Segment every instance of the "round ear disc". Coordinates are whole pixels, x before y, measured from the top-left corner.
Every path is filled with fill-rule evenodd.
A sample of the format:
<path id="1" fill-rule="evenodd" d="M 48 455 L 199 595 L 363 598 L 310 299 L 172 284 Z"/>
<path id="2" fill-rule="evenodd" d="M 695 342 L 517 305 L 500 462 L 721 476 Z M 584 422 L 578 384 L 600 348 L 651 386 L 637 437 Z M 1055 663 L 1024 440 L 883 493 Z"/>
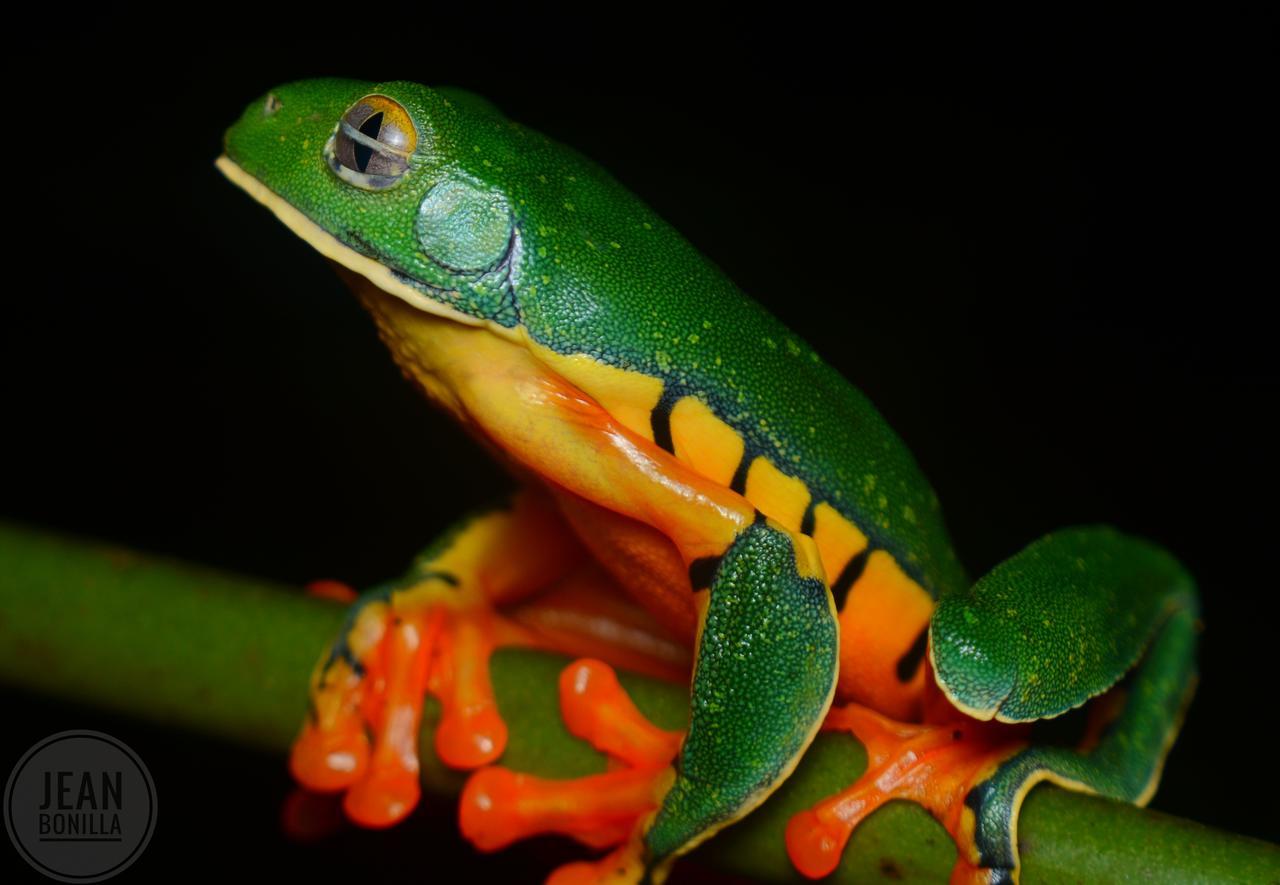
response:
<path id="1" fill-rule="evenodd" d="M 426 255 L 446 269 L 462 272 L 481 272 L 495 267 L 505 256 L 510 245 L 514 222 L 506 197 L 494 191 L 462 179 L 448 179 L 432 187 L 420 204 L 416 222 L 416 235 Z"/>

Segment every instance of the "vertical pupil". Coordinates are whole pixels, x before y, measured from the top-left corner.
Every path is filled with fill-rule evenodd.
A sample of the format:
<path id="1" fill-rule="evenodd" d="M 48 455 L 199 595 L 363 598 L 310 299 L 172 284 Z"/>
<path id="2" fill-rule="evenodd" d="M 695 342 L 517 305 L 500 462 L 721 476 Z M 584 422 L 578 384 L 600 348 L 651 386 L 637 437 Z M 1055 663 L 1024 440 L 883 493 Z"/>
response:
<path id="1" fill-rule="evenodd" d="M 368 117 L 358 128 L 361 133 L 376 140 L 380 131 L 384 114 L 380 112 L 376 112 Z M 357 141 L 353 146 L 358 171 L 364 172 L 372 156 L 373 149 Z"/>

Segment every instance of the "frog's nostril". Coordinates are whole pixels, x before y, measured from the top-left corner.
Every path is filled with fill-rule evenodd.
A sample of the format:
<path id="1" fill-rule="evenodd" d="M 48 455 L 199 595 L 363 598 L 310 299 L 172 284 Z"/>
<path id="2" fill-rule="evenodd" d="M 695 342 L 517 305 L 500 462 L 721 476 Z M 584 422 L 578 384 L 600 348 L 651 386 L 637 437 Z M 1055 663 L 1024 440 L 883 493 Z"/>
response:
<path id="1" fill-rule="evenodd" d="M 264 116 L 269 116 L 273 115 L 281 109 L 282 103 L 274 93 L 269 93 L 266 97 L 263 109 Z"/>

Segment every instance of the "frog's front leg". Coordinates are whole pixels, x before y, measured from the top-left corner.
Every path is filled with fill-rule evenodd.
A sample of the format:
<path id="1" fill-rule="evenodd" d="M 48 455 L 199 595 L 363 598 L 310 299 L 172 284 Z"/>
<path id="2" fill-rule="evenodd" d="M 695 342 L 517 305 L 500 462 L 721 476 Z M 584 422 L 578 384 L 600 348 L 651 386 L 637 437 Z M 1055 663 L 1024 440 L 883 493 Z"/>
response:
<path id="1" fill-rule="evenodd" d="M 302 785 L 321 792 L 347 791 L 343 804 L 348 815 L 363 826 L 388 826 L 406 816 L 419 799 L 418 733 L 424 697 L 428 691 L 440 700 L 443 714 L 435 735 L 436 751 L 445 763 L 458 768 L 474 768 L 497 759 L 505 747 L 507 732 L 495 705 L 488 675 L 488 658 L 495 645 L 527 641 L 518 628 L 492 611 L 495 604 L 512 601 L 549 585 L 582 558 L 582 551 L 544 493 L 525 489 L 508 506 L 464 519 L 424 551 L 402 578 L 369 591 L 352 605 L 342 632 L 313 672 L 309 715 L 291 756 L 291 768 Z"/>
<path id="2" fill-rule="evenodd" d="M 653 530 L 683 565 L 679 591 L 691 591 L 698 624 L 689 731 L 675 767 L 676 775 L 651 823 L 630 841 L 628 876 L 660 878 L 673 859 L 758 806 L 791 771 L 820 726 L 834 694 L 839 662 L 836 613 L 815 542 L 768 519 L 740 494 L 705 477 L 620 422 L 586 394 L 530 360 L 507 377 L 473 372 L 458 382 L 468 386 L 463 400 L 487 404 L 473 416 L 482 430 L 523 466 L 562 491 Z"/>
<path id="3" fill-rule="evenodd" d="M 942 599 L 931 622 L 929 654 L 936 685 L 946 700 L 934 706 L 930 725 L 905 725 L 852 705 L 832 711 L 826 727 L 852 731 L 867 747 L 868 769 L 853 786 L 794 817 L 787 830 L 787 846 L 794 863 L 805 874 L 816 878 L 833 871 L 853 830 L 865 817 L 890 799 L 907 799 L 924 805 L 950 832 L 959 849 L 953 882 L 1016 882 L 1018 877 L 1017 824 L 1020 805 L 1032 786 L 1042 781 L 1141 804 L 1150 798 L 1194 684 L 1196 598 L 1191 578 L 1169 554 L 1154 546 L 1103 528 L 1063 530 L 1041 540 L 996 568 L 968 590 Z M 1058 716 L 1093 699 L 1082 737 L 1069 745 L 1041 743 L 1029 723 Z"/>

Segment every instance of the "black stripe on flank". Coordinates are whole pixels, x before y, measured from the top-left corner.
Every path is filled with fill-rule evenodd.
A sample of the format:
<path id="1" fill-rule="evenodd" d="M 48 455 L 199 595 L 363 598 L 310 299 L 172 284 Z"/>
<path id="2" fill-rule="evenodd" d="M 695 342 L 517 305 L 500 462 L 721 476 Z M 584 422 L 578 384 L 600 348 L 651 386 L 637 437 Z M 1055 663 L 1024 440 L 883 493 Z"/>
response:
<path id="1" fill-rule="evenodd" d="M 689 575 L 691 584 L 694 591 L 710 588 L 723 556 L 712 556 L 696 559 L 689 565 Z"/>
<path id="2" fill-rule="evenodd" d="M 803 515 L 799 531 L 802 534 L 812 537 L 814 533 L 816 520 L 816 499 L 811 497 Z"/>
<path id="3" fill-rule="evenodd" d="M 674 455 L 674 446 L 671 430 L 671 414 L 675 405 L 682 397 L 678 392 L 669 387 L 664 387 L 663 393 L 651 411 L 650 417 L 652 434 L 655 444 Z"/>
<path id="4" fill-rule="evenodd" d="M 748 475 L 751 464 L 754 460 L 754 455 L 750 453 L 748 449 L 744 447 L 744 452 L 732 478 L 730 485 L 731 490 L 741 495 L 745 495 Z"/>
<path id="5" fill-rule="evenodd" d="M 837 610 L 842 610 L 849 591 L 853 585 L 861 576 L 864 570 L 871 551 L 870 545 L 851 557 L 831 586 L 831 590 Z"/>
<path id="6" fill-rule="evenodd" d="M 910 647 L 902 656 L 896 664 L 896 674 L 899 681 L 905 683 L 910 681 L 922 663 L 927 648 L 928 634 L 928 623 L 922 629 Z"/>

